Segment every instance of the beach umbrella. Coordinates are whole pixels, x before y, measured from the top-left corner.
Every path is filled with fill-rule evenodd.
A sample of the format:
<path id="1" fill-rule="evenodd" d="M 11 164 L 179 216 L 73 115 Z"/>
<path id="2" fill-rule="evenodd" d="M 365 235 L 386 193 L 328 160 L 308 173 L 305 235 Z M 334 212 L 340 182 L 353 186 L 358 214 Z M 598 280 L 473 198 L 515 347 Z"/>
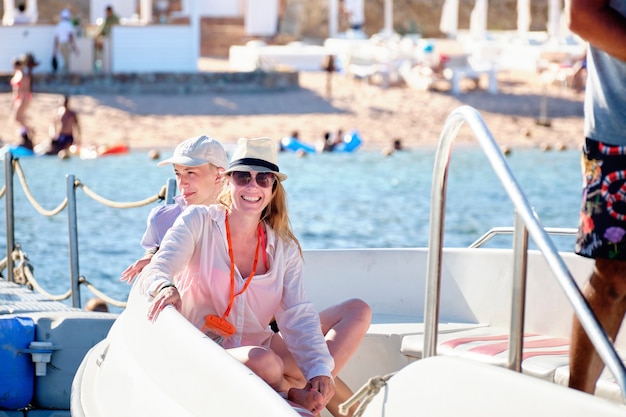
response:
<path id="1" fill-rule="evenodd" d="M 473 36 L 483 38 L 485 37 L 487 30 L 487 20 L 488 0 L 476 0 L 475 4 L 470 16 L 470 32 Z"/>
<path id="2" fill-rule="evenodd" d="M 329 18 L 329 26 L 328 30 L 330 38 L 336 37 L 338 33 L 339 27 L 338 23 L 339 19 L 339 9 L 338 0 L 329 0 L 328 4 Z"/>
<path id="3" fill-rule="evenodd" d="M 548 21 L 547 28 L 548 34 L 550 38 L 555 38 L 559 37 L 560 33 L 561 18 L 560 18 L 562 6 L 561 5 L 561 0 L 549 0 Z"/>
<path id="4" fill-rule="evenodd" d="M 530 0 L 517 0 L 517 27 L 518 35 L 523 38 L 527 37 L 530 27 L 531 19 Z"/>
<path id="5" fill-rule="evenodd" d="M 4 12 L 2 20 L 2 24 L 5 25 L 11 25 L 13 22 L 15 14 L 15 5 L 14 0 L 4 0 L 3 4 L 4 10 Z"/>
<path id="6" fill-rule="evenodd" d="M 26 6 L 26 10 L 25 12 L 33 23 L 38 21 L 38 4 L 37 0 L 28 0 Z"/>
<path id="7" fill-rule="evenodd" d="M 393 23 L 393 0 L 384 0 L 384 25 L 383 32 L 388 35 L 394 34 Z"/>
<path id="8" fill-rule="evenodd" d="M 440 29 L 442 33 L 446 34 L 450 38 L 455 38 L 458 32 L 458 14 L 459 0 L 445 0 L 442 10 L 442 13 L 440 23 Z"/>

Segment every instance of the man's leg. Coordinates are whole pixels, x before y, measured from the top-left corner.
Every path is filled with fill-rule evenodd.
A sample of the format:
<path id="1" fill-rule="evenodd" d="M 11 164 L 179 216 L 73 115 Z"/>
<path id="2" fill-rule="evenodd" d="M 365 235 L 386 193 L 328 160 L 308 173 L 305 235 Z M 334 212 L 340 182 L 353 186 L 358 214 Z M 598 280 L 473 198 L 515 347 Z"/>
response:
<path id="1" fill-rule="evenodd" d="M 617 334 L 626 310 L 626 262 L 604 259 L 597 259 L 593 274 L 583 289 L 583 293 L 588 303 L 609 336 L 613 341 Z M 594 393 L 596 383 L 602 371 L 604 365 L 579 321 L 575 315 L 573 325 L 570 352 L 570 377 L 569 386 L 590 393 Z"/>
<path id="2" fill-rule="evenodd" d="M 61 43 L 59 47 L 60 53 L 62 57 L 63 61 L 62 72 L 66 73 L 69 72 L 69 63 L 71 50 L 70 49 L 70 44 L 68 43 Z"/>

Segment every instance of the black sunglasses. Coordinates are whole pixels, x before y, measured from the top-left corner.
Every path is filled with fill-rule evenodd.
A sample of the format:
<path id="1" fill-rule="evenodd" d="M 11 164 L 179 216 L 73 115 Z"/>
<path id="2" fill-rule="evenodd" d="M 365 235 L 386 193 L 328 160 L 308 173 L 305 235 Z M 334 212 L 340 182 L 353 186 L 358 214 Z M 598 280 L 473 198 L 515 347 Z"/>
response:
<path id="1" fill-rule="evenodd" d="M 254 177 L 251 172 L 241 171 L 235 171 L 230 172 L 235 184 L 238 186 L 244 187 L 251 183 L 252 179 L 255 178 L 256 184 L 260 187 L 265 188 L 272 187 L 276 180 L 276 178 L 274 174 L 270 172 L 261 172 L 257 173 Z"/>

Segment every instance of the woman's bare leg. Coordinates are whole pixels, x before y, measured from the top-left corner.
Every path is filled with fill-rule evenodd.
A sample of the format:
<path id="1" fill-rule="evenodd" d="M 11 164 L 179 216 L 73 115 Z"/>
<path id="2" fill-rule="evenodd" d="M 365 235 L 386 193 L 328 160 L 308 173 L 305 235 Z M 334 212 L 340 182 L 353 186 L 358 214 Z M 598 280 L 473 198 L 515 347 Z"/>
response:
<path id="1" fill-rule="evenodd" d="M 359 299 L 351 299 L 330 307 L 320 312 L 320 319 L 324 335 L 331 355 L 334 359 L 335 363 L 335 367 L 333 371 L 333 376 L 337 376 L 356 351 L 368 329 L 371 321 L 371 309 L 365 302 Z"/>
<path id="2" fill-rule="evenodd" d="M 338 406 L 352 396 L 352 390 L 341 380 L 336 377 L 356 351 L 369 327 L 371 320 L 371 309 L 364 301 L 357 299 L 350 299 L 321 311 L 320 316 L 321 327 L 328 345 L 329 351 L 335 362 L 335 367 L 332 373 L 336 383 L 335 394 L 329 404 L 329 411 L 336 417 L 340 417 Z M 286 347 L 282 338 L 279 334 L 272 338 L 271 349 L 283 360 L 284 380 L 284 386 L 294 397 L 289 399 L 311 410 L 308 406 L 316 402 L 309 394 L 305 387 L 307 382 Z M 353 412 L 356 406 L 351 410 Z"/>
<path id="3" fill-rule="evenodd" d="M 342 417 L 338 410 L 339 405 L 348 400 L 354 394 L 349 386 L 337 376 L 358 348 L 371 323 L 371 308 L 364 301 L 357 299 L 351 299 L 330 307 L 320 312 L 320 318 L 329 350 L 335 361 L 335 366 L 333 373 L 335 380 L 335 395 L 326 407 L 334 417 Z M 348 417 L 352 416 L 359 404 L 355 404 L 349 411 Z"/>

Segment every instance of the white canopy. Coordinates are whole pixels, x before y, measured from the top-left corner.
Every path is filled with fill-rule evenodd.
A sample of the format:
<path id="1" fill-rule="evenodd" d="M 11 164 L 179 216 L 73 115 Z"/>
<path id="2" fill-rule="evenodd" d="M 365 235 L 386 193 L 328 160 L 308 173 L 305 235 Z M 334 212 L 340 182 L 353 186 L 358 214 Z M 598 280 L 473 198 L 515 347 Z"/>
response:
<path id="1" fill-rule="evenodd" d="M 15 5 L 14 0 L 4 0 L 4 14 L 2 20 L 2 24 L 5 25 L 12 25 L 13 23 L 15 12 Z"/>
<path id="2" fill-rule="evenodd" d="M 561 0 L 549 0 L 549 4 L 548 19 L 547 28 L 548 34 L 550 38 L 555 38 L 560 36 L 561 29 L 561 17 L 560 19 L 562 9 Z"/>
<path id="3" fill-rule="evenodd" d="M 517 30 L 520 37 L 526 37 L 529 31 L 530 27 L 531 19 L 530 0 L 517 0 Z"/>
<path id="4" fill-rule="evenodd" d="M 485 37 L 487 30 L 488 0 L 476 0 L 475 4 L 470 16 L 470 32 L 473 36 L 478 37 Z"/>
<path id="5" fill-rule="evenodd" d="M 458 30 L 458 14 L 459 0 L 446 0 L 443 6 L 442 13 L 440 23 L 440 30 L 450 38 L 456 37 Z"/>

